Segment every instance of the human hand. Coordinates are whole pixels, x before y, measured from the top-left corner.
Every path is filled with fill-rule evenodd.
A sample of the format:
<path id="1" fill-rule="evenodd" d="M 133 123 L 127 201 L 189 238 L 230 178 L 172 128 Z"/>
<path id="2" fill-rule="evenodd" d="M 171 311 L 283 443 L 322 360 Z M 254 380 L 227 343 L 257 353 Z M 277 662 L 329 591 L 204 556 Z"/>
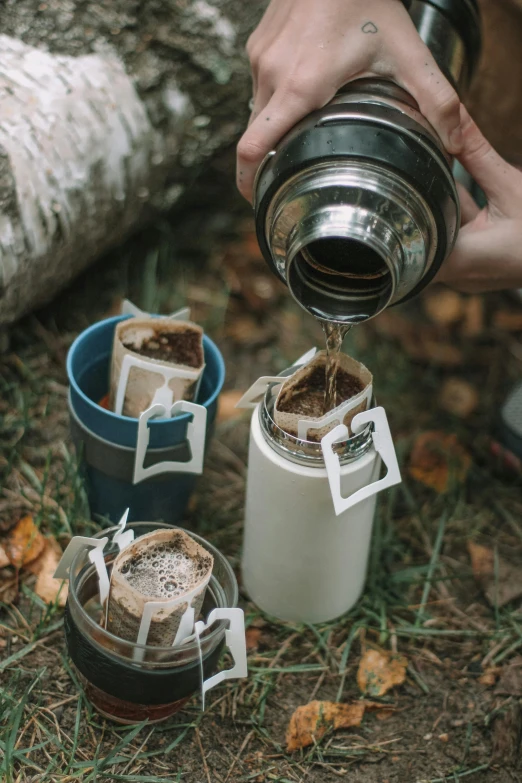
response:
<path id="1" fill-rule="evenodd" d="M 463 292 L 472 293 L 522 287 L 522 172 L 509 164 L 492 148 L 464 107 L 461 107 L 461 120 L 463 135 L 462 153 L 457 157 L 484 192 L 488 200 L 487 206 L 481 211 L 465 188 L 460 189 L 463 223 L 453 252 L 442 266 L 435 280 Z"/>
<path id="2" fill-rule="evenodd" d="M 265 156 L 293 126 L 310 112 L 327 104 L 341 87 L 355 79 L 372 76 L 392 80 L 404 88 L 416 99 L 421 111 L 434 127 L 448 151 L 454 154 L 460 151 L 462 141 L 459 112 L 460 101 L 454 89 L 442 74 L 430 52 L 419 36 L 401 0 L 272 0 L 263 18 L 248 41 L 247 50 L 252 68 L 254 104 L 249 126 L 238 145 L 237 164 L 237 184 L 242 194 L 251 201 L 255 172 Z"/>

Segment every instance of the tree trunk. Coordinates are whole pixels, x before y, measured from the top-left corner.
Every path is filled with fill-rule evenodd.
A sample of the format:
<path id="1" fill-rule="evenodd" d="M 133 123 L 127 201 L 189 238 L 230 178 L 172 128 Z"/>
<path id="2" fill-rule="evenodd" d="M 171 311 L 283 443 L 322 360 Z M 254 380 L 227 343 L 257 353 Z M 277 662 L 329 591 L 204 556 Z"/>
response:
<path id="1" fill-rule="evenodd" d="M 108 3 L 80 0 L 8 0 L 0 10 L 0 131 L 0 324 L 8 323 L 51 298 L 71 278 L 160 210 L 170 209 L 209 159 L 238 139 L 247 119 L 250 78 L 244 51 L 244 40 L 259 18 L 265 4 L 231 0 L 112 0 Z"/>

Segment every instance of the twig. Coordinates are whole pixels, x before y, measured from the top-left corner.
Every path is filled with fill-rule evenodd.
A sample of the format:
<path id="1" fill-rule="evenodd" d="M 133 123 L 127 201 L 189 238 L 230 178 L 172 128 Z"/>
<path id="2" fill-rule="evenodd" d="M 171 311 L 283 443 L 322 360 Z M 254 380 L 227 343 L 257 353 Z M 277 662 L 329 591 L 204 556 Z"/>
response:
<path id="1" fill-rule="evenodd" d="M 205 772 L 207 777 L 208 783 L 212 783 L 208 766 L 205 755 L 204 753 L 200 735 L 199 729 L 197 726 L 195 729 L 196 738 L 199 746 Z"/>
<path id="2" fill-rule="evenodd" d="M 227 783 L 240 757 L 250 741 L 255 732 L 251 730 L 243 742 L 229 769 L 224 781 L 224 783 Z"/>

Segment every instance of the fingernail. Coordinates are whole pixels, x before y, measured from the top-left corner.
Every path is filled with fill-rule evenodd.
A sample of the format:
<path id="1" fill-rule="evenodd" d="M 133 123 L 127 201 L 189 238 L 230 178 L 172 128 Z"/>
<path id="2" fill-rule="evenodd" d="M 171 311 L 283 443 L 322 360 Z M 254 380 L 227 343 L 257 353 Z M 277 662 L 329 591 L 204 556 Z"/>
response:
<path id="1" fill-rule="evenodd" d="M 457 153 L 461 151 L 463 144 L 463 135 L 461 126 L 456 127 L 450 134 L 449 138 L 450 146 L 450 152 Z"/>

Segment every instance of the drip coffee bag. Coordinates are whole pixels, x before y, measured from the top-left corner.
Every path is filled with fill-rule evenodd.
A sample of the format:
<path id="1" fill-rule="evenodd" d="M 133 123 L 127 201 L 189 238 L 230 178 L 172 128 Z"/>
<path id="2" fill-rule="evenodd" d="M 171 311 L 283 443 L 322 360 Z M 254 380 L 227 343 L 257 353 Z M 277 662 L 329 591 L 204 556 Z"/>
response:
<path id="1" fill-rule="evenodd" d="M 112 355 L 109 405 L 111 410 L 115 410 L 118 389 L 126 356 L 140 361 L 140 366 L 131 366 L 125 379 L 125 390 L 122 411 L 116 411 L 130 417 L 137 417 L 152 404 L 156 391 L 166 383 L 172 393 L 172 402 L 183 400 L 193 400 L 199 379 L 204 368 L 203 329 L 194 323 L 163 318 L 135 318 L 121 321 L 116 327 Z M 179 371 L 167 379 L 166 374 L 172 375 L 172 369 Z"/>
<path id="2" fill-rule="evenodd" d="M 309 430 L 305 440 L 319 442 L 324 435 L 340 423 L 345 423 L 351 435 L 350 425 L 355 415 L 370 406 L 372 395 L 372 375 L 366 367 L 344 353 L 340 353 L 338 358 L 336 407 L 329 411 L 325 411 L 326 351 L 319 351 L 312 360 L 287 379 L 282 385 L 276 400 L 274 410 L 274 422 L 285 432 L 295 437 L 299 437 L 299 422 L 309 422 L 320 426 Z M 345 405 L 343 416 L 322 425 L 321 420 L 327 415 L 331 416 Z M 352 401 L 353 405 L 347 404 Z"/>
<path id="3" fill-rule="evenodd" d="M 119 637 L 133 642 L 137 641 L 145 606 L 150 602 L 158 604 L 153 614 L 146 640 L 147 645 L 166 647 L 172 645 L 182 618 L 190 603 L 196 619 L 202 607 L 205 593 L 213 569 L 213 556 L 183 531 L 162 529 L 137 538 L 116 557 L 111 573 L 107 612 L 107 630 Z"/>

